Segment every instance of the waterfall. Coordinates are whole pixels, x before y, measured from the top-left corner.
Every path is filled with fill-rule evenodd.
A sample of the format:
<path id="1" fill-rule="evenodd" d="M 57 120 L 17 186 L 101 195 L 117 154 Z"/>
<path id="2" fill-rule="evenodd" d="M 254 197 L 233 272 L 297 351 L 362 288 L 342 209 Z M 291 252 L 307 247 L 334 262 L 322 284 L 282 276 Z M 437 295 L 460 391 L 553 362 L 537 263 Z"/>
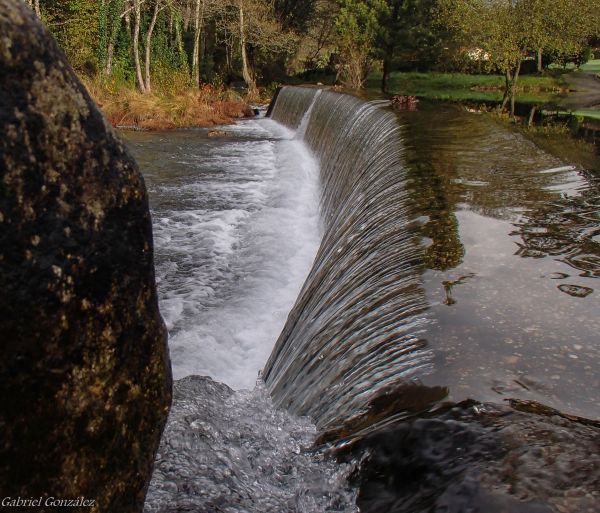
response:
<path id="1" fill-rule="evenodd" d="M 181 168 L 166 182 L 154 179 L 160 201 L 154 208 L 159 269 L 168 324 L 176 330 L 171 341 L 177 369 L 184 374 L 210 374 L 213 378 L 190 375 L 175 382 L 173 408 L 159 449 L 145 512 L 199 511 L 320 513 L 326 511 L 376 513 L 428 513 L 432 511 L 516 511 L 522 513 L 599 511 L 598 421 L 580 418 L 533 401 L 503 396 L 502 404 L 455 397 L 465 370 L 477 375 L 488 352 L 474 352 L 468 330 L 479 321 L 473 306 L 478 296 L 452 304 L 453 312 L 462 312 L 458 335 L 446 334 L 442 309 L 451 305 L 425 299 L 432 273 L 426 269 L 421 222 L 435 210 L 424 208 L 423 198 L 445 198 L 443 189 L 418 197 L 427 184 L 428 166 L 450 158 L 439 151 L 431 118 L 454 137 L 455 129 L 423 110 L 410 132 L 406 133 L 386 101 L 366 102 L 354 96 L 314 88 L 284 87 L 270 109 L 272 119 L 253 120 L 228 128 L 232 140 L 198 142 L 198 134 L 177 133 L 176 146 L 188 145 Z M 573 223 L 574 203 L 544 206 L 533 226 L 520 221 L 535 254 L 558 246 L 537 244 L 555 237 L 557 224 L 585 232 L 587 249 L 594 240 L 590 212 L 597 210 L 596 195 L 582 203 L 587 220 Z M 486 150 L 478 148 L 464 175 L 480 188 L 472 173 L 486 157 Z M 415 167 L 414 149 L 406 147 L 404 138 L 422 143 L 424 167 Z M 495 255 L 494 237 L 506 242 L 497 232 L 469 246 L 489 246 L 484 254 Z M 513 149 L 514 136 L 493 124 L 503 160 L 507 133 Z M 439 237 L 459 237 L 456 224 L 441 222 Z M 281 332 L 255 389 L 247 389 Z M 539 180 L 539 173 L 518 173 L 521 179 Z M 480 216 L 486 228 L 498 221 Z M 196 145 L 209 153 L 207 158 L 196 153 Z M 490 357 L 487 365 L 502 363 Z M 554 173 L 561 167 L 544 166 Z"/>
<path id="2" fill-rule="evenodd" d="M 386 391 L 413 384 L 432 369 L 432 353 L 419 335 L 429 320 L 426 313 L 427 307 L 420 281 L 420 246 L 411 229 L 412 209 L 406 186 L 406 171 L 402 162 L 403 153 L 402 130 L 394 113 L 376 104 L 349 95 L 298 87 L 285 87 L 279 93 L 271 112 L 273 119 L 291 128 L 302 127 L 297 131 L 320 164 L 321 199 L 320 208 L 325 233 L 311 271 L 264 370 L 264 378 L 277 404 L 298 414 L 312 416 L 320 429 L 331 429 L 367 412 L 374 400 Z"/>

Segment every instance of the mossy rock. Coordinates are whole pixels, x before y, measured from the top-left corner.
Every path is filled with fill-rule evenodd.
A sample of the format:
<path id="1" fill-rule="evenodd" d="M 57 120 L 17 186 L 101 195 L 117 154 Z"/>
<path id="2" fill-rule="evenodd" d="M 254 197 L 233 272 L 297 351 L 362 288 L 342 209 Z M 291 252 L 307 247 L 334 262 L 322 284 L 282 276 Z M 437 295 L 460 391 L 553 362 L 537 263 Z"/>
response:
<path id="1" fill-rule="evenodd" d="M 156 450 L 168 413 L 171 396 L 171 379 L 165 328 L 159 312 L 154 277 L 152 234 L 145 184 L 135 162 L 99 112 L 69 66 L 60 48 L 21 0 L 0 0 L 0 167 L 0 405 L 0 475 L 3 497 L 29 497 L 84 498 L 96 501 L 92 511 L 128 513 L 141 510 Z"/>

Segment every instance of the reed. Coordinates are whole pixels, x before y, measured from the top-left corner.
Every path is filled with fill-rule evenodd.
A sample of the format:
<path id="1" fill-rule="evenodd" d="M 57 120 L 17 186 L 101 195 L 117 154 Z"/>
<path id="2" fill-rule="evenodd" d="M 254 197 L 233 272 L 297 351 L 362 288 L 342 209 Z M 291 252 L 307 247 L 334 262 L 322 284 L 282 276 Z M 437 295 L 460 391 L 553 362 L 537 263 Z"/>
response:
<path id="1" fill-rule="evenodd" d="M 235 119 L 253 116 L 253 111 L 245 100 L 238 94 L 229 90 L 208 85 L 198 88 L 185 88 L 169 90 L 161 89 L 154 92 L 143 94 L 137 90 L 123 85 L 83 78 L 84 83 L 92 97 L 113 126 L 155 130 L 189 127 L 208 127 L 216 125 L 232 123 Z"/>

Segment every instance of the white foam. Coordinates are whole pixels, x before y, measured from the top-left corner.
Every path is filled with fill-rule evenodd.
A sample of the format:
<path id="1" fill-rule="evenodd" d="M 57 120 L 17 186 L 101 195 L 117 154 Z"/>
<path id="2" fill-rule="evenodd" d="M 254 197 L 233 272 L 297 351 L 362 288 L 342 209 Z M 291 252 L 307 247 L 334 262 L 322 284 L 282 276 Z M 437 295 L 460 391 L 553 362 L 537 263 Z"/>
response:
<path id="1" fill-rule="evenodd" d="M 293 139 L 294 133 L 271 120 L 264 119 L 243 123 L 226 129 L 233 137 L 213 146 L 207 157 L 200 157 L 195 161 L 186 155 L 186 165 L 197 166 L 197 178 L 184 185 L 169 183 L 161 186 L 164 193 L 181 195 L 182 199 L 173 209 L 154 213 L 156 251 L 161 255 L 158 271 L 161 310 L 170 331 L 171 357 L 175 379 L 194 374 L 208 375 L 235 388 L 251 388 L 265 363 L 311 266 L 320 241 L 318 168 L 315 160 L 301 141 Z"/>

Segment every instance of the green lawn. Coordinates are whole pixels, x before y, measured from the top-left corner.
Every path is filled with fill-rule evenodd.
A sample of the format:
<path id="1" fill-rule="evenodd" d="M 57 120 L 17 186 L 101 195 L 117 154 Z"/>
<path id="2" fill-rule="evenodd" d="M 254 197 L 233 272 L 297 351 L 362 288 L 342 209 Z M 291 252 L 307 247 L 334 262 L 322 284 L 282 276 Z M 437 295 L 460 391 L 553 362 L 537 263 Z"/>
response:
<path id="1" fill-rule="evenodd" d="M 573 115 L 595 120 L 600 120 L 600 110 L 590 109 L 581 109 L 570 113 Z M 600 74 L 600 59 L 595 59 L 597 60 L 592 60 L 581 66 L 581 70 L 587 73 L 593 73 Z"/>
<path id="2" fill-rule="evenodd" d="M 600 110 L 590 109 L 582 109 L 571 112 L 571 115 L 576 116 L 584 117 L 589 119 L 600 120 Z"/>
<path id="3" fill-rule="evenodd" d="M 390 80 L 390 92 L 397 94 L 413 95 L 432 99 L 449 100 L 493 100 L 501 100 L 503 95 L 504 77 L 497 75 L 475 75 L 459 73 L 398 73 L 392 73 Z M 517 85 L 521 91 L 518 95 L 519 101 L 548 101 L 560 91 L 560 84 L 557 78 L 549 76 L 539 76 L 527 75 L 521 77 Z M 381 73 L 370 75 L 367 86 L 373 88 L 378 87 L 381 80 Z"/>
<path id="4" fill-rule="evenodd" d="M 595 59 L 597 60 L 591 60 L 586 63 L 587 64 L 582 65 L 580 69 L 585 72 L 592 73 L 600 73 L 600 59 Z"/>

